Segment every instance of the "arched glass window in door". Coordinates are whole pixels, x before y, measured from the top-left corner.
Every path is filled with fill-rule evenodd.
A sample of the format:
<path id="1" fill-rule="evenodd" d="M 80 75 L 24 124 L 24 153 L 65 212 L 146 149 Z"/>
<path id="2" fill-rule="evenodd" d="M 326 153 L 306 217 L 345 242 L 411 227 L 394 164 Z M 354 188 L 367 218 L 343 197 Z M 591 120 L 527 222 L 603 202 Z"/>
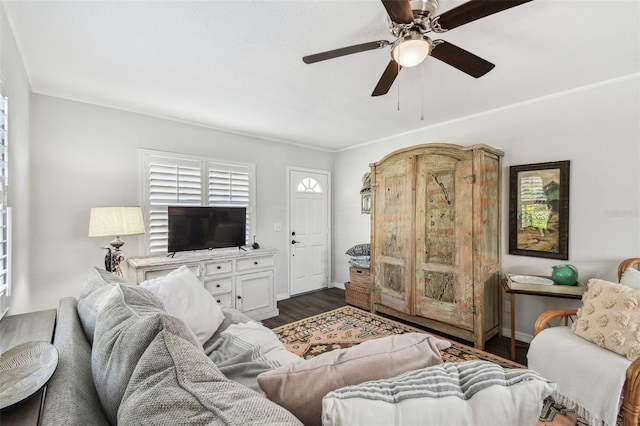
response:
<path id="1" fill-rule="evenodd" d="M 297 188 L 297 192 L 318 193 L 322 193 L 323 191 L 321 184 L 314 179 L 310 177 L 305 177 L 298 183 Z"/>

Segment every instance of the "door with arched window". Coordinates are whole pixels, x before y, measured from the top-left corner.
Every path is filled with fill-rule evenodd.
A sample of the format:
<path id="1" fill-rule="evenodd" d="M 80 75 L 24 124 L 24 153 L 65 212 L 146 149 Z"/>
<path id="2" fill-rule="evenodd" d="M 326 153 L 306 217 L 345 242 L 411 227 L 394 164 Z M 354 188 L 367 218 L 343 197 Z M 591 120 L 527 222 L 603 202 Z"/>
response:
<path id="1" fill-rule="evenodd" d="M 325 171 L 315 171 L 289 168 L 289 204 L 290 208 L 289 221 L 289 241 L 290 291 L 291 295 L 303 293 L 327 287 L 329 282 L 330 260 L 329 252 L 330 242 L 330 173 Z"/>

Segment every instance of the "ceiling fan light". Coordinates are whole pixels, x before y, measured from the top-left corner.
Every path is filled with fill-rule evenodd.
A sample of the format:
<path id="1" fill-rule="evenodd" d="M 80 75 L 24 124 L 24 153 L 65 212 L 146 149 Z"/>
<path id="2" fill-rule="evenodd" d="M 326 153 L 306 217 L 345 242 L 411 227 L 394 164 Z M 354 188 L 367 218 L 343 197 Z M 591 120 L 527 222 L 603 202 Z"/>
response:
<path id="1" fill-rule="evenodd" d="M 403 67 L 411 67 L 420 64 L 430 53 L 432 46 L 430 39 L 421 36 L 417 37 L 409 36 L 404 38 L 401 42 L 393 47 L 391 53 L 393 59 Z"/>

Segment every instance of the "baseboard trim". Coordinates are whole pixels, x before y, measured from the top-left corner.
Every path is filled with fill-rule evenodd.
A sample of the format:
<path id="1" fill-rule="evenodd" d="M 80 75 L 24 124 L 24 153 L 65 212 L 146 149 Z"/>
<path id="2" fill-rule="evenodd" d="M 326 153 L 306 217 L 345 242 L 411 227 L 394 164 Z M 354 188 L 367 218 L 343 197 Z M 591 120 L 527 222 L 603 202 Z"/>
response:
<path id="1" fill-rule="evenodd" d="M 334 288 L 341 288 L 339 289 L 345 290 L 345 288 L 344 283 L 340 282 L 334 282 L 332 283 Z"/>
<path id="2" fill-rule="evenodd" d="M 520 332 L 516 330 L 515 335 L 515 339 L 518 341 L 524 342 L 529 344 L 532 341 L 533 337 L 532 335 Z M 510 339 L 511 335 L 511 329 L 509 328 L 504 328 L 504 326 L 501 330 L 502 336 Z"/>
<path id="3" fill-rule="evenodd" d="M 277 301 L 285 300 L 290 298 L 290 297 L 289 293 L 281 293 L 283 294 L 278 294 L 276 298 L 277 298 Z"/>

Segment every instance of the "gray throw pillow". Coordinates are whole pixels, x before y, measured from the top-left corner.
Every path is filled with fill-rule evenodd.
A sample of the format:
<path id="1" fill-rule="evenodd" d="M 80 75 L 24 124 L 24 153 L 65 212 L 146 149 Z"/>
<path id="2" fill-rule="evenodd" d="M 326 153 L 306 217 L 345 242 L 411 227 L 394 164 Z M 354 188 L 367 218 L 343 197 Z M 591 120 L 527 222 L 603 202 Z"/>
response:
<path id="1" fill-rule="evenodd" d="M 90 269 L 78 301 L 78 314 L 86 337 L 89 343 L 93 344 L 95 325 L 100 304 L 105 297 L 117 283 L 127 283 L 123 279 L 103 269 L 94 267 Z"/>
<path id="2" fill-rule="evenodd" d="M 182 337 L 196 348 L 200 346 L 187 326 L 180 320 L 165 313 L 156 297 L 146 290 L 132 285 L 117 283 L 105 298 L 97 317 L 94 343 L 92 351 L 92 374 L 101 403 L 111 423 L 115 424 L 118 409 L 130 378 L 141 356 L 159 332 L 166 329 Z"/>
<path id="3" fill-rule="evenodd" d="M 370 256 L 370 245 L 369 243 L 365 243 L 363 244 L 359 244 L 352 247 L 348 249 L 345 253 L 346 254 L 350 256 Z"/>
<path id="4" fill-rule="evenodd" d="M 118 411 L 117 422 L 124 425 L 181 425 L 188 424 L 211 425 L 302 425 L 293 414 L 250 389 L 226 378 L 207 356 L 181 337 L 168 330 L 163 330 L 155 337 L 141 357 L 134 371 Z"/>

